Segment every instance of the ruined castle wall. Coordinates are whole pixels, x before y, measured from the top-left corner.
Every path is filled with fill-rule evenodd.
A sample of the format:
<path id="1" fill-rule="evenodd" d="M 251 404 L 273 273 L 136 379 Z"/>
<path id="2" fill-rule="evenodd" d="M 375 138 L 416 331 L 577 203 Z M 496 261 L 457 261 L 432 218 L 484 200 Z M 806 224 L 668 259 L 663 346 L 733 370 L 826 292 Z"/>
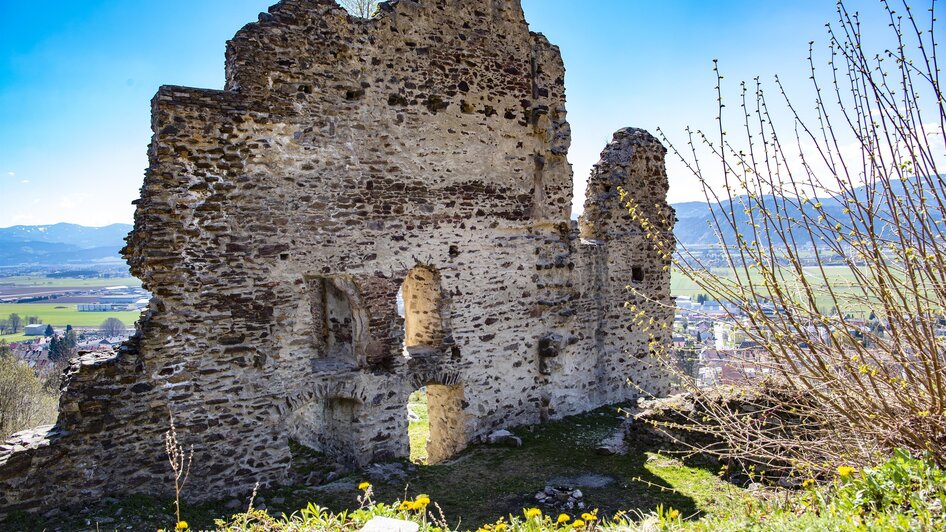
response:
<path id="1" fill-rule="evenodd" d="M 607 382 L 602 388 L 604 394 L 619 394 L 624 387 L 617 377 L 623 373 L 620 368 L 632 368 L 626 374 L 636 391 L 659 396 L 668 393 L 668 375 L 654 359 L 652 342 L 657 346 L 670 346 L 674 311 L 674 306 L 670 296 L 670 271 L 674 242 L 672 232 L 675 215 L 667 200 L 668 183 L 664 161 L 666 150 L 655 137 L 640 129 L 626 128 L 617 131 L 603 151 L 588 180 L 584 213 L 579 222 L 579 231 L 596 273 L 587 278 L 593 283 L 599 283 L 604 294 L 601 323 L 603 358 L 596 368 Z"/>
<path id="2" fill-rule="evenodd" d="M 670 281 L 641 235 L 607 225 L 618 206 L 609 195 L 592 194 L 580 232 L 570 220 L 572 175 L 566 156 L 570 135 L 564 108 L 564 69 L 558 49 L 527 28 L 518 0 L 403 0 L 384 5 L 374 20 L 355 20 L 329 0 L 285 0 L 239 31 L 227 48 L 227 86 L 221 91 L 165 86 L 155 95 L 149 163 L 125 257 L 154 298 L 135 341 L 111 359 L 77 361 L 56 428 L 27 437 L 0 458 L 0 509 L 32 509 L 115 493 L 161 493 L 172 488 L 162 436 L 172 412 L 180 440 L 196 449 L 186 497 L 196 499 L 218 498 L 291 481 L 289 437 L 325 453 L 326 459 L 356 465 L 408 455 L 406 403 L 410 392 L 429 384 L 438 426 L 432 455 L 445 459 L 493 429 L 565 416 L 634 396 L 627 376 L 658 392 L 661 378 L 636 374 L 639 358 L 647 358 L 647 335 L 630 326 L 623 306 L 630 266 L 642 264 L 650 275 L 644 287 L 666 300 Z M 440 327 L 420 349 L 404 349 L 405 328 L 396 306 L 402 283 L 418 266 L 436 273 Z M 659 144 L 626 142 L 617 136 L 608 150 L 631 153 L 632 159 L 600 163 L 593 182 L 625 172 L 648 201 L 663 201 L 667 186 Z M 23 486 L 49 486 L 27 494 Z"/>

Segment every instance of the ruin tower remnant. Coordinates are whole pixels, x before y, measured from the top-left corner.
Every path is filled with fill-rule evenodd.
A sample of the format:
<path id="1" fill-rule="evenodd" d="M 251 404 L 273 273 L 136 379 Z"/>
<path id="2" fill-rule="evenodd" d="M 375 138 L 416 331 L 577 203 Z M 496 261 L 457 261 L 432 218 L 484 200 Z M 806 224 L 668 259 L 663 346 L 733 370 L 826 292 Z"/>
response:
<path id="1" fill-rule="evenodd" d="M 631 298 L 663 323 L 670 323 L 668 265 L 622 206 L 617 191 L 622 186 L 641 204 L 665 207 L 667 184 L 661 144 L 641 130 L 620 129 L 594 169 L 581 223 L 571 221 L 572 173 L 566 156 L 570 141 L 560 52 L 544 36 L 529 31 L 518 0 L 403 0 L 383 3 L 376 19 L 355 19 L 330 0 L 283 0 L 237 33 L 227 46 L 225 90 L 163 86 L 152 101 L 153 133 L 145 179 L 124 256 L 153 297 L 134 337 L 113 354 L 84 354 L 67 369 L 57 425 L 17 434 L 0 452 L 0 513 L 74 504 L 111 494 L 165 494 L 172 486 L 162 438 L 172 414 L 180 440 L 196 448 L 186 496 L 195 500 L 214 499 L 292 482 L 290 439 L 321 452 L 328 461 L 355 465 L 408 456 L 406 403 L 413 390 L 427 389 L 431 424 L 430 459 L 445 460 L 496 428 L 542 422 L 632 398 L 642 389 L 658 394 L 666 392 L 667 376 L 650 368 L 649 335 L 635 327 L 623 304 Z"/>

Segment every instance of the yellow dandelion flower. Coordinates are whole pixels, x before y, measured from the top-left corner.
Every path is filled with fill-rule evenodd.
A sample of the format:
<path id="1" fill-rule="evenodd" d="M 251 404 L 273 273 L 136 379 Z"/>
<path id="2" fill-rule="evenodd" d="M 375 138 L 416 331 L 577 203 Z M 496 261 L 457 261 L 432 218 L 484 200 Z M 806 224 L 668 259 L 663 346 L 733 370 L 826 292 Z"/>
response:
<path id="1" fill-rule="evenodd" d="M 593 521 L 597 519 L 596 515 L 589 513 L 586 512 L 581 515 L 582 519 L 586 521 Z"/>
<path id="2" fill-rule="evenodd" d="M 182 520 L 182 521 L 177 522 L 176 527 L 175 525 L 175 530 L 188 530 L 189 526 L 187 522 Z"/>
<path id="3" fill-rule="evenodd" d="M 556 521 L 556 522 L 560 524 L 568 522 L 568 521 L 572 519 L 566 513 L 565 515 L 564 513 L 559 515 Z"/>
<path id="4" fill-rule="evenodd" d="M 419 495 L 415 500 L 416 503 L 422 507 L 425 507 L 431 503 L 431 499 L 426 495 Z"/>
<path id="5" fill-rule="evenodd" d="M 542 513 L 540 509 L 536 508 L 527 508 L 524 512 L 525 517 L 529 519 L 541 517 Z"/>
<path id="6" fill-rule="evenodd" d="M 494 527 L 493 531 L 497 532 L 501 532 L 507 530 L 508 526 L 507 524 L 502 522 L 498 522 Z"/>
<path id="7" fill-rule="evenodd" d="M 358 485 L 358 489 L 362 491 L 365 491 L 372 486 L 371 485 L 370 483 L 365 481 L 366 482 L 362 482 Z"/>
<path id="8" fill-rule="evenodd" d="M 855 470 L 853 467 L 845 466 L 839 466 L 837 469 L 838 475 L 843 478 L 849 477 Z"/>
<path id="9" fill-rule="evenodd" d="M 411 505 L 408 501 L 404 501 L 403 503 L 402 501 L 398 507 L 398 510 L 403 511 L 407 511 L 411 509 Z"/>
<path id="10" fill-rule="evenodd" d="M 807 479 L 802 483 L 802 487 L 808 487 L 814 484 L 814 480 L 810 478 L 808 479 Z"/>
<path id="11" fill-rule="evenodd" d="M 577 529 L 585 526 L 585 522 L 584 521 L 580 519 L 576 519 L 576 520 L 572 522 L 572 527 Z"/>
<path id="12" fill-rule="evenodd" d="M 671 508 L 668 513 L 668 518 L 673 520 L 678 518 L 680 514 L 679 510 Z"/>

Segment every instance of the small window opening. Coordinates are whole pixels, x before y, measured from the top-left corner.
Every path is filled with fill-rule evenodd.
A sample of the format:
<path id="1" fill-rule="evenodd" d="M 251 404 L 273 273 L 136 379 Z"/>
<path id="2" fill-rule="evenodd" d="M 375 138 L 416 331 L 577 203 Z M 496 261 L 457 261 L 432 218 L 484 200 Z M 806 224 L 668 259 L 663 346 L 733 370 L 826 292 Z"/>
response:
<path id="1" fill-rule="evenodd" d="M 413 356 L 427 351 L 438 350 L 442 347 L 444 338 L 444 326 L 440 277 L 438 271 L 425 266 L 417 266 L 408 272 L 398 295 L 398 312 L 404 319 L 404 347 L 406 356 Z"/>

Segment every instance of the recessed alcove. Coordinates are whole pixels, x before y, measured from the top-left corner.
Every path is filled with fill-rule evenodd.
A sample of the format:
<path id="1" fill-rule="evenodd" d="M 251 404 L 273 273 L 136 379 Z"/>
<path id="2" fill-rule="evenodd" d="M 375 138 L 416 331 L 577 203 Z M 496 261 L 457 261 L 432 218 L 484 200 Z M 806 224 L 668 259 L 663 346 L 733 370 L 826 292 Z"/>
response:
<path id="1" fill-rule="evenodd" d="M 358 288 L 352 279 L 343 275 L 326 275 L 307 278 L 312 320 L 312 333 L 315 346 L 321 358 L 357 364 L 359 357 L 359 338 L 362 333 L 364 319 L 358 293 Z"/>
<path id="2" fill-rule="evenodd" d="M 315 399 L 297 408 L 287 420 L 287 431 L 289 438 L 310 449 L 340 462 L 352 464 L 358 463 L 357 434 L 358 421 L 361 415 L 362 404 L 353 399 L 331 397 Z"/>

